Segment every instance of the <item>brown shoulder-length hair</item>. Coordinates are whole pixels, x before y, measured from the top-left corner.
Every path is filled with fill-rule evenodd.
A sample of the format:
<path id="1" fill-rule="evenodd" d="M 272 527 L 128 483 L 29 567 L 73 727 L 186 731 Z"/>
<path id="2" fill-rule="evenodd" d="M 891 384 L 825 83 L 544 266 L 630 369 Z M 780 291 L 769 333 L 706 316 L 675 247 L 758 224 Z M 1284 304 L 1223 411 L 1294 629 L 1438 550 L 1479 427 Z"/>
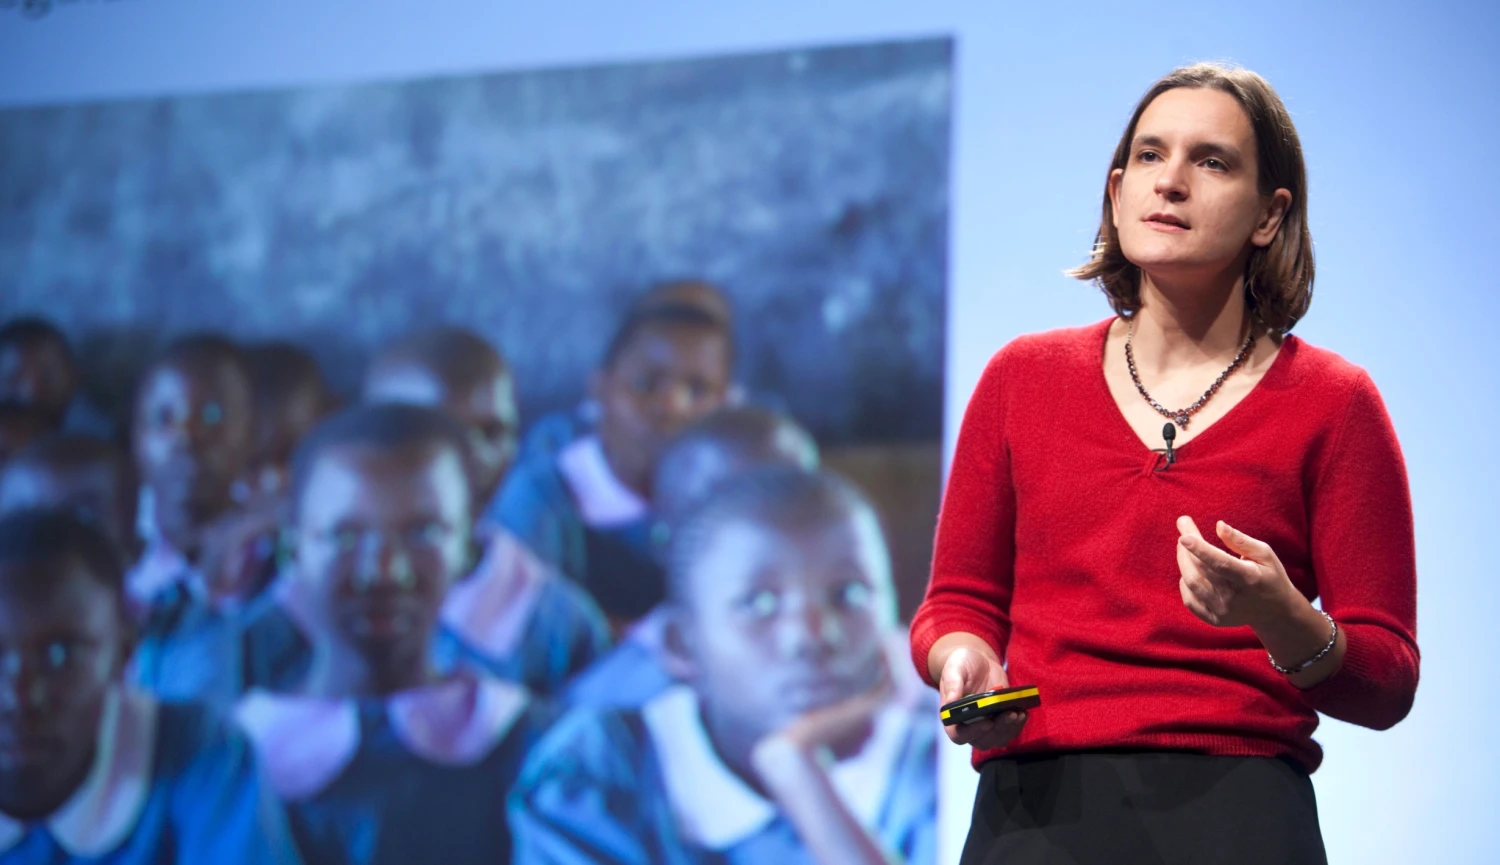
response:
<path id="1" fill-rule="evenodd" d="M 1307 180 L 1300 141 L 1286 106 L 1266 80 L 1250 70 L 1211 63 L 1199 63 L 1174 70 L 1154 84 L 1140 100 L 1114 152 L 1103 198 L 1102 217 L 1090 261 L 1067 272 L 1078 279 L 1093 280 L 1103 289 L 1116 313 L 1128 318 L 1141 308 L 1139 269 L 1125 258 L 1113 220 L 1113 209 L 1108 190 L 1108 178 L 1115 169 L 1126 169 L 1138 123 L 1146 108 L 1161 94 L 1175 88 L 1211 88 L 1233 96 L 1249 116 L 1256 142 L 1259 192 L 1267 196 L 1280 187 L 1290 191 L 1292 200 L 1270 245 L 1252 250 L 1244 272 L 1246 304 L 1252 318 L 1268 331 L 1278 335 L 1289 332 L 1310 306 L 1315 269 L 1312 243 L 1307 221 Z"/>

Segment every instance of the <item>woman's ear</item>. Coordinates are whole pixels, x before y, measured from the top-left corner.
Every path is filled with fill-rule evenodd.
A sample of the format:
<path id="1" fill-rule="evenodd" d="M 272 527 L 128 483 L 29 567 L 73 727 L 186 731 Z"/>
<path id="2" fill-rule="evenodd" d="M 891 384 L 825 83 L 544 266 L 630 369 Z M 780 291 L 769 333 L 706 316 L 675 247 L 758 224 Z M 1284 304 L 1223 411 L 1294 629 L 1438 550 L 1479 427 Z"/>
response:
<path id="1" fill-rule="evenodd" d="M 1263 248 L 1270 245 L 1277 233 L 1291 204 L 1291 192 L 1286 189 L 1277 189 L 1267 199 L 1259 221 L 1251 237 L 1251 242 L 1254 246 Z"/>
<path id="2" fill-rule="evenodd" d="M 1124 172 L 1124 168 L 1117 168 L 1112 170 L 1107 181 L 1107 187 L 1106 191 L 1111 205 L 1111 221 L 1114 228 L 1118 231 L 1119 225 L 1119 191 Z"/>
<path id="3" fill-rule="evenodd" d="M 681 682 L 688 682 L 695 678 L 696 670 L 693 636 L 683 622 L 681 612 L 674 608 L 670 608 L 664 625 L 662 661 L 667 673 L 674 679 Z"/>

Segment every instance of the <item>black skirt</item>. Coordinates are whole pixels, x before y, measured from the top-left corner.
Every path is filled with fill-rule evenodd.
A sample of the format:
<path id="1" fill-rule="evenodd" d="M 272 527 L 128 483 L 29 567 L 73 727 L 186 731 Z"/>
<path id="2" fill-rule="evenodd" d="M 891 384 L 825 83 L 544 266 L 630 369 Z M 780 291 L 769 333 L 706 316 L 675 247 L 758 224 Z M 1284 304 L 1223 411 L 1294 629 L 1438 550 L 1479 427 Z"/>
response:
<path id="1" fill-rule="evenodd" d="M 1177 752 L 1094 751 L 991 760 L 983 765 L 969 834 L 960 865 L 1054 865 L 1176 865 L 1180 863 L 1212 863 L 1216 865 L 1327 865 L 1312 784 L 1306 772 L 1289 761 L 1275 758 L 1225 757 Z"/>

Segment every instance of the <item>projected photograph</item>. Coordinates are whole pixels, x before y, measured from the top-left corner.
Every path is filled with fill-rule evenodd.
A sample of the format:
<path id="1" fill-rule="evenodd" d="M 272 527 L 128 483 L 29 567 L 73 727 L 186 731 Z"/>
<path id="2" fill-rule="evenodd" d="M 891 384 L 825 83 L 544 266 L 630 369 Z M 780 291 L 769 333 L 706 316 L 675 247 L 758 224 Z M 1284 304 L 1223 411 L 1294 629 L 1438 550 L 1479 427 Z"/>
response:
<path id="1" fill-rule="evenodd" d="M 356 847 L 387 861 L 563 863 L 820 861 L 933 861 L 937 738 L 935 699 L 910 670 L 904 622 L 924 589 L 941 481 L 953 46 L 943 38 L 711 57 L 0 110 L 0 511 L 63 537 L 96 534 L 127 563 L 121 626 L 140 635 L 117 680 L 99 685 L 109 724 L 177 723 L 159 700 L 205 705 L 252 745 L 256 765 L 194 771 L 159 784 L 203 783 L 202 844 L 296 847 L 304 861 L 346 861 Z M 186 734 L 170 739 L 184 764 L 228 758 Z M 266 799 L 283 818 L 236 837 L 258 819 L 233 811 Z M 200 819 L 145 809 L 139 833 L 153 820 Z"/>

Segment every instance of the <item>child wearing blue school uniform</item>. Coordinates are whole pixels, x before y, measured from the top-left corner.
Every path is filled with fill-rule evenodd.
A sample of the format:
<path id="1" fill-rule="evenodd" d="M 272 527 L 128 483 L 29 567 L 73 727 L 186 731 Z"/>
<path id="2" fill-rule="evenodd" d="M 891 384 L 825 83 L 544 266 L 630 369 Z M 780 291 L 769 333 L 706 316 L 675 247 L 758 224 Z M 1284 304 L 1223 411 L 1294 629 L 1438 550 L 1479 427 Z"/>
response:
<path id="1" fill-rule="evenodd" d="M 610 636 L 602 612 L 581 588 L 557 574 L 507 531 L 492 531 L 477 569 L 451 589 L 443 605 L 437 648 L 438 659 L 445 667 L 478 669 L 505 680 L 519 683 L 538 696 L 553 696 L 572 678 L 608 651 Z"/>
<path id="2" fill-rule="evenodd" d="M 474 572 L 453 586 L 444 601 L 433 647 L 435 662 L 441 670 L 473 669 L 521 685 L 537 696 L 552 695 L 606 651 L 608 635 L 601 613 L 577 586 L 559 577 L 507 533 L 496 533 L 484 548 L 483 557 Z M 313 623 L 304 588 L 289 571 L 243 617 L 240 652 L 245 686 L 289 690 L 300 687 L 311 665 Z"/>
<path id="3" fill-rule="evenodd" d="M 33 410 L 46 432 L 62 432 L 116 439 L 119 431 L 114 421 L 82 392 L 79 386 L 81 378 L 76 357 L 65 334 L 52 322 L 36 317 L 20 317 L 0 324 L 0 399 L 0 404 L 14 404 Z"/>
<path id="4" fill-rule="evenodd" d="M 465 433 L 451 418 L 435 409 L 391 404 L 355 406 L 322 423 L 299 448 L 292 470 L 291 498 L 296 580 L 310 621 L 311 656 L 305 679 L 295 691 L 250 690 L 234 710 L 236 719 L 255 744 L 272 787 L 286 805 L 294 839 L 307 861 L 373 865 L 425 862 L 484 865 L 510 861 L 511 838 L 503 816 L 505 795 L 539 726 L 539 711 L 524 688 L 475 671 L 441 672 L 432 649 L 441 607 L 452 581 L 463 572 L 470 548 L 471 498 L 465 471 Z"/>
<path id="5" fill-rule="evenodd" d="M 255 603 L 244 611 L 239 623 L 238 650 L 243 689 L 260 688 L 282 691 L 298 689 L 306 679 L 312 663 L 313 642 L 310 636 L 319 625 L 312 618 L 310 601 L 305 597 L 306 590 L 289 567 L 280 575 Z"/>
<path id="6" fill-rule="evenodd" d="M 64 511 L 18 510 L 0 518 L 0 671 L 0 687 L 9 696 L 0 706 L 0 865 L 295 865 L 299 862 L 279 806 L 263 788 L 248 744 L 204 706 L 167 703 L 125 685 L 123 675 L 131 640 L 118 550 L 99 529 Z"/>
<path id="7" fill-rule="evenodd" d="M 519 682 L 538 695 L 549 695 L 608 648 L 609 632 L 602 613 L 584 591 L 543 563 L 503 527 L 482 521 L 476 531 L 475 554 L 468 574 L 452 588 L 444 604 L 436 643 L 440 664 L 472 667 L 507 680 Z M 442 327 L 414 333 L 384 348 L 371 363 L 363 385 L 363 399 L 370 404 L 395 403 L 430 407 L 444 412 L 461 425 L 467 434 L 468 468 L 476 514 L 494 498 L 515 457 L 518 420 L 513 375 L 504 357 L 484 338 L 458 327 Z"/>
<path id="8" fill-rule="evenodd" d="M 143 521 L 151 530 L 144 555 L 128 577 L 127 588 L 138 613 L 140 638 L 132 676 L 139 685 L 165 698 L 204 700 L 224 706 L 239 693 L 241 682 L 236 620 L 244 605 L 251 602 L 274 563 L 274 538 L 278 516 L 269 505 L 252 505 L 246 497 L 242 477 L 252 450 L 254 425 L 251 372 L 238 347 L 222 337 L 201 334 L 176 340 L 147 370 L 136 397 L 133 438 L 137 468 L 148 493 L 142 500 L 150 508 Z"/>
<path id="9" fill-rule="evenodd" d="M 663 578 L 652 551 L 651 480 L 659 455 L 676 432 L 725 403 L 733 367 L 733 337 L 724 321 L 699 307 L 680 303 L 639 308 L 627 318 L 609 344 L 592 386 L 600 417 L 593 432 L 570 443 L 554 454 L 542 454 L 518 465 L 508 476 L 490 510 L 490 520 L 514 534 L 548 564 L 587 589 L 618 631 L 641 618 L 664 597 Z"/>
<path id="10" fill-rule="evenodd" d="M 591 396 L 569 409 L 548 413 L 535 420 L 521 440 L 518 461 L 525 463 L 552 458 L 570 443 L 594 432 L 601 411 L 598 402 Z M 702 280 L 671 280 L 654 285 L 636 299 L 631 308 L 631 312 L 654 307 L 678 305 L 696 307 L 720 321 L 726 330 L 733 331 L 733 309 L 730 300 L 720 287 Z M 730 401 L 737 401 L 737 388 L 731 386 Z"/>
<path id="11" fill-rule="evenodd" d="M 520 442 L 516 461 L 523 463 L 553 458 L 566 446 L 576 440 L 591 433 L 597 423 L 598 413 L 598 404 L 591 399 L 579 403 L 572 408 L 548 413 L 532 422 Z"/>
<path id="12" fill-rule="evenodd" d="M 254 446 L 245 477 L 246 486 L 263 497 L 284 496 L 292 455 L 297 445 L 316 423 L 332 410 L 335 400 L 316 358 L 304 347 L 280 340 L 250 344 L 244 351 L 252 372 L 255 422 Z"/>
<path id="13" fill-rule="evenodd" d="M 818 448 L 810 434 L 790 417 L 760 406 L 723 407 L 682 431 L 665 450 L 657 465 L 653 485 L 656 515 L 664 539 L 670 537 L 672 525 L 718 485 L 735 476 L 763 466 L 784 465 L 814 470 L 818 463 Z M 661 604 L 626 631 L 615 648 L 570 682 L 562 698 L 568 707 L 639 707 L 674 682 L 665 662 L 664 636 L 669 616 Z M 664 556 L 666 543 L 660 543 L 657 552 Z"/>
<path id="14" fill-rule="evenodd" d="M 518 865 L 792 863 L 867 865 L 897 861 L 927 865 L 933 861 L 938 724 L 931 698 L 892 670 L 899 662 L 889 559 L 873 507 L 848 483 L 827 474 L 777 465 L 753 471 L 720 484 L 675 527 L 668 556 L 669 590 L 665 644 L 683 680 L 634 709 L 574 710 L 561 719 L 529 757 L 509 803 Z"/>

